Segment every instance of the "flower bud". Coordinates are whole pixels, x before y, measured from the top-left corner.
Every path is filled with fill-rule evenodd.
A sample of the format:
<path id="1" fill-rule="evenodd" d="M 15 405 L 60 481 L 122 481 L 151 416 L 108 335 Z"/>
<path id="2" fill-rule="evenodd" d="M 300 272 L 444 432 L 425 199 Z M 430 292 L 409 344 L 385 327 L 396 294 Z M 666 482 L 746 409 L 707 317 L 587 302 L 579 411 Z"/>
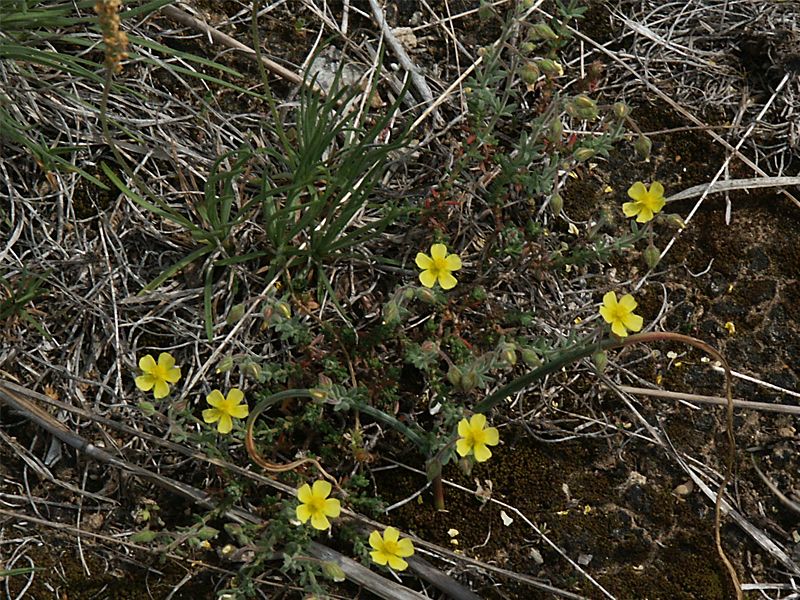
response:
<path id="1" fill-rule="evenodd" d="M 398 304 L 395 302 L 390 300 L 384 307 L 383 314 L 383 324 L 391 326 L 398 324 L 400 321 L 400 310 Z"/>
<path id="2" fill-rule="evenodd" d="M 546 138 L 552 143 L 556 143 L 560 142 L 563 134 L 563 127 L 562 123 L 560 119 L 556 118 L 549 124 L 548 129 L 546 134 Z"/>
<path id="3" fill-rule="evenodd" d="M 462 380 L 462 372 L 460 368 L 454 365 L 453 364 L 448 371 L 446 376 L 449 382 L 454 386 L 460 388 Z"/>
<path id="4" fill-rule="evenodd" d="M 262 374 L 262 369 L 259 363 L 253 362 L 247 362 L 241 366 L 241 372 L 247 377 L 255 381 L 260 381 Z"/>
<path id="5" fill-rule="evenodd" d="M 523 82 L 530 85 L 536 82 L 540 75 L 540 70 L 534 62 L 528 62 L 521 66 L 519 74 Z"/>
<path id="6" fill-rule="evenodd" d="M 550 59 L 542 59 L 538 61 L 538 66 L 541 71 L 546 75 L 550 77 L 559 77 L 564 75 L 564 71 L 562 65 L 558 62 L 554 60 Z"/>
<path id="7" fill-rule="evenodd" d="M 516 365 L 517 361 L 517 357 L 515 347 L 515 345 L 511 343 L 504 343 L 501 347 L 500 355 L 503 361 L 504 361 L 510 366 Z"/>
<path id="8" fill-rule="evenodd" d="M 474 369 L 470 367 L 470 369 L 463 373 L 461 379 L 460 383 L 460 387 L 463 392 L 469 392 L 473 390 L 477 387 L 479 380 L 478 375 Z"/>
<path id="9" fill-rule="evenodd" d="M 644 251 L 643 254 L 645 262 L 650 269 L 654 269 L 660 260 L 660 252 L 656 246 L 651 242 Z"/>
<path id="10" fill-rule="evenodd" d="M 603 351 L 598 351 L 592 355 L 592 360 L 596 369 L 600 373 L 604 372 L 608 362 L 608 357 L 607 352 Z"/>
<path id="11" fill-rule="evenodd" d="M 233 368 L 234 364 L 234 359 L 232 355 L 226 355 L 220 362 L 216 370 L 216 374 L 224 373 L 229 371 Z"/>
<path id="12" fill-rule="evenodd" d="M 529 38 L 534 40 L 555 41 L 559 39 L 559 36 L 553 31 L 551 27 L 544 23 L 540 22 L 531 26 L 529 33 Z"/>
<path id="13" fill-rule="evenodd" d="M 575 159 L 579 162 L 583 162 L 591 158 L 596 154 L 594 150 L 589 148 L 580 148 L 575 151 L 573 155 Z"/>
<path id="14" fill-rule="evenodd" d="M 341 582 L 345 581 L 346 577 L 344 570 L 336 563 L 332 561 L 323 561 L 321 563 L 323 575 L 328 579 L 335 582 Z"/>
<path id="15" fill-rule="evenodd" d="M 622 120 L 630 114 L 630 108 L 623 102 L 617 102 L 613 105 L 612 110 L 614 115 L 617 119 Z"/>
<path id="16" fill-rule="evenodd" d="M 678 229 L 683 229 L 687 226 L 685 222 L 678 214 L 667 214 L 663 216 L 667 224 Z"/>
<path id="17" fill-rule="evenodd" d="M 288 303 L 284 302 L 280 302 L 277 304 L 277 308 L 280 314 L 286 319 L 291 319 L 291 308 Z"/>
<path id="18" fill-rule="evenodd" d="M 423 352 L 427 354 L 433 354 L 438 353 L 439 348 L 436 342 L 429 340 L 425 340 L 420 347 Z"/>
<path id="19" fill-rule="evenodd" d="M 581 94 L 572 99 L 574 103 L 578 108 L 596 108 L 596 102 L 590 98 L 585 94 Z"/>
<path id="20" fill-rule="evenodd" d="M 520 45 L 519 49 L 521 54 L 527 56 L 533 53 L 536 49 L 536 44 L 529 42 L 524 42 Z"/>
<path id="21" fill-rule="evenodd" d="M 596 119 L 599 115 L 596 102 L 584 94 L 581 94 L 572 99 L 572 101 L 567 105 L 566 110 L 571 116 L 590 121 Z"/>
<path id="22" fill-rule="evenodd" d="M 316 400 L 320 401 L 324 401 L 327 399 L 328 395 L 327 391 L 319 388 L 309 388 L 309 394 Z"/>
<path id="23" fill-rule="evenodd" d="M 209 526 L 203 526 L 197 531 L 196 536 L 201 540 L 209 540 L 215 538 L 219 534 L 219 530 Z"/>
<path id="24" fill-rule="evenodd" d="M 530 348 L 523 348 L 520 352 L 521 357 L 524 363 L 529 366 L 536 368 L 540 367 L 543 363 L 536 351 Z"/>
<path id="25" fill-rule="evenodd" d="M 418 288 L 416 292 L 417 297 L 419 300 L 428 304 L 436 304 L 436 296 L 434 292 L 430 289 L 426 288 Z"/>
<path id="26" fill-rule="evenodd" d="M 563 199 L 561 195 L 555 192 L 550 199 L 550 207 L 552 212 L 554 216 L 558 216 L 562 212 L 563 208 Z"/>
<path id="27" fill-rule="evenodd" d="M 649 158 L 652 146 L 650 139 L 643 135 L 640 135 L 634 143 L 634 148 L 638 156 L 644 160 Z"/>
<path id="28" fill-rule="evenodd" d="M 413 287 L 408 287 L 403 290 L 403 299 L 407 301 L 409 301 L 413 299 L 415 295 L 415 291 Z"/>
<path id="29" fill-rule="evenodd" d="M 245 312 L 246 308 L 244 304 L 239 303 L 233 306 L 229 312 L 226 318 L 226 325 L 232 325 L 238 322 L 243 316 Z"/>

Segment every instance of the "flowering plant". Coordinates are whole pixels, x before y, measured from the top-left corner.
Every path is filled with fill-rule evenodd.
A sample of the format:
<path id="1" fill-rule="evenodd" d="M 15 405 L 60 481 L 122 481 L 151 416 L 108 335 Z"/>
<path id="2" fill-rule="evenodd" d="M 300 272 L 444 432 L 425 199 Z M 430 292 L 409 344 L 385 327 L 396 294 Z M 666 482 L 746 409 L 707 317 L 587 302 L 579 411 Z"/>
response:
<path id="1" fill-rule="evenodd" d="M 312 487 L 307 484 L 302 485 L 297 491 L 297 497 L 300 502 L 296 509 L 296 516 L 302 523 L 306 523 L 310 518 L 312 527 L 319 530 L 325 530 L 331 527 L 328 517 L 335 518 L 340 515 L 341 508 L 339 499 L 327 497 L 331 494 L 332 487 L 329 482 L 322 480 L 316 480 Z"/>
<path id="2" fill-rule="evenodd" d="M 451 289 L 456 285 L 457 281 L 451 272 L 461 269 L 462 265 L 460 257 L 456 254 L 448 254 L 445 244 L 433 244 L 430 250 L 431 254 L 429 256 L 421 252 L 417 254 L 415 261 L 417 265 L 422 271 L 419 275 L 419 280 L 425 287 L 432 288 L 438 282 L 442 289 L 447 290 Z"/>
<path id="3" fill-rule="evenodd" d="M 649 189 L 642 182 L 637 181 L 628 189 L 627 194 L 634 201 L 625 203 L 622 207 L 624 214 L 628 217 L 632 217 L 637 216 L 636 221 L 640 223 L 646 223 L 653 219 L 654 215 L 660 211 L 665 204 L 664 193 L 664 188 L 662 184 L 656 181 L 652 183 Z"/>
<path id="4" fill-rule="evenodd" d="M 177 382 L 181 376 L 180 368 L 175 366 L 175 360 L 170 353 L 163 352 L 159 356 L 157 364 L 152 355 L 148 354 L 139 359 L 139 366 L 143 374 L 135 377 L 135 383 L 138 389 L 145 392 L 153 390 L 154 398 L 159 399 L 164 397 L 169 394 L 170 389 L 168 384 Z"/>
<path id="5" fill-rule="evenodd" d="M 399 539 L 399 531 L 395 528 L 390 526 L 385 529 L 383 535 L 378 531 L 373 531 L 369 538 L 369 542 L 374 550 L 370 554 L 373 561 L 379 565 L 384 565 L 388 564 L 390 568 L 399 571 L 405 570 L 409 565 L 404 559 L 414 554 L 413 542 L 409 538 Z"/>
<path id="6" fill-rule="evenodd" d="M 226 399 L 219 390 L 214 390 L 207 396 L 206 401 L 213 408 L 205 409 L 202 414 L 203 418 L 206 423 L 218 423 L 217 428 L 220 433 L 225 434 L 229 433 L 232 429 L 233 425 L 232 418 L 243 419 L 247 417 L 249 413 L 249 408 L 247 404 L 243 404 L 244 396 L 243 392 L 237 388 L 231 388 Z"/>
<path id="7" fill-rule="evenodd" d="M 633 297 L 629 294 L 623 296 L 617 302 L 616 294 L 612 291 L 605 294 L 603 298 L 603 303 L 599 310 L 601 316 L 607 323 L 611 324 L 612 332 L 619 337 L 627 337 L 628 331 L 637 332 L 642 329 L 643 321 L 642 317 L 633 313 L 633 310 L 637 307 L 637 303 Z"/>
<path id="8" fill-rule="evenodd" d="M 466 418 L 461 420 L 458 425 L 458 433 L 460 437 L 456 443 L 456 450 L 460 456 L 464 457 L 470 454 L 474 454 L 476 462 L 483 462 L 489 459 L 492 454 L 488 447 L 499 444 L 499 433 L 496 427 L 486 427 L 486 417 L 482 414 L 474 414 L 469 421 Z"/>

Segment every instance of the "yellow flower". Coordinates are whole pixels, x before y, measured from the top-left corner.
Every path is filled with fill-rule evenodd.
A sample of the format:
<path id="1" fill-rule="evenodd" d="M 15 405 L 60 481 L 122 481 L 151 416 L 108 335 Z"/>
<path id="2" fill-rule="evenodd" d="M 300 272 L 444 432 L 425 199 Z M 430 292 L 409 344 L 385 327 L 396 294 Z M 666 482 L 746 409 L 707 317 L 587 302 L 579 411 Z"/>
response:
<path id="1" fill-rule="evenodd" d="M 397 571 L 405 570 L 409 565 L 403 558 L 408 557 L 414 554 L 414 548 L 411 540 L 407 538 L 399 540 L 399 531 L 395 528 L 390 526 L 386 528 L 382 536 L 379 531 L 374 531 L 370 534 L 369 541 L 374 551 L 370 552 L 370 556 L 375 563 L 379 565 L 385 565 L 388 563 L 389 567 Z"/>
<path id="2" fill-rule="evenodd" d="M 332 487 L 329 482 L 322 480 L 316 480 L 312 487 L 307 484 L 302 485 L 297 491 L 297 496 L 301 503 L 296 509 L 296 516 L 302 523 L 306 523 L 310 518 L 312 527 L 319 530 L 326 530 L 331 526 L 327 517 L 335 518 L 339 516 L 341 509 L 339 500 L 334 498 L 328 498 L 331 492 Z"/>
<path id="3" fill-rule="evenodd" d="M 457 440 L 456 449 L 459 455 L 463 457 L 473 453 L 477 462 L 483 462 L 489 459 L 492 454 L 487 446 L 493 446 L 499 444 L 499 431 L 494 427 L 486 427 L 486 417 L 482 414 L 474 414 L 469 421 L 466 418 L 461 420 L 458 425 L 458 433 L 461 437 Z"/>
<path id="4" fill-rule="evenodd" d="M 444 291 L 451 289 L 456 285 L 457 281 L 450 272 L 461 269 L 462 265 L 460 257 L 455 254 L 447 254 L 447 247 L 443 244 L 433 244 L 431 247 L 431 255 L 429 256 L 421 252 L 417 254 L 415 261 L 418 267 L 423 270 L 419 276 L 419 280 L 425 287 L 432 288 L 437 281 Z"/>
<path id="5" fill-rule="evenodd" d="M 212 408 L 203 410 L 202 415 L 205 422 L 210 423 L 218 422 L 217 428 L 220 433 L 225 434 L 229 433 L 233 428 L 232 418 L 243 419 L 247 417 L 249 413 L 249 408 L 247 404 L 242 404 L 244 397 L 243 392 L 237 388 L 231 388 L 226 399 L 219 390 L 214 390 L 207 396 L 206 401 Z"/>
<path id="6" fill-rule="evenodd" d="M 649 190 L 642 182 L 637 181 L 628 189 L 627 194 L 635 202 L 630 202 L 624 203 L 622 207 L 624 214 L 628 217 L 637 216 L 636 222 L 645 223 L 649 221 L 662 209 L 665 204 L 663 185 L 657 181 L 652 183 Z"/>
<path id="7" fill-rule="evenodd" d="M 153 389 L 154 397 L 157 399 L 163 398 L 169 394 L 169 387 L 168 383 L 175 383 L 181 378 L 180 368 L 175 366 L 175 360 L 170 353 L 160 353 L 157 364 L 152 355 L 148 354 L 139 359 L 139 367 L 143 374 L 135 378 L 135 383 L 138 389 L 145 392 Z"/>
<path id="8" fill-rule="evenodd" d="M 627 337 L 628 331 L 637 332 L 641 330 L 643 325 L 643 317 L 633 314 L 633 310 L 637 307 L 637 303 L 631 295 L 627 294 L 623 296 L 617 301 L 616 295 L 613 291 L 605 294 L 603 298 L 603 304 L 599 310 L 602 317 L 606 322 L 611 324 L 612 332 L 619 337 Z"/>

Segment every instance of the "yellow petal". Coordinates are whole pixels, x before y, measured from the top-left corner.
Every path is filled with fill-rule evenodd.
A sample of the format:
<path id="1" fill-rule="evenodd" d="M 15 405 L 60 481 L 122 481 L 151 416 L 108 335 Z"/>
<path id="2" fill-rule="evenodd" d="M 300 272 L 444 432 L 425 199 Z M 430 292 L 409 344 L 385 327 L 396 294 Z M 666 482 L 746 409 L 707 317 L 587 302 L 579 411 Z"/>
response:
<path id="1" fill-rule="evenodd" d="M 341 508 L 340 501 L 334 498 L 330 498 L 325 501 L 323 508 L 323 512 L 326 516 L 334 518 L 339 517 L 341 512 Z"/>
<path id="2" fill-rule="evenodd" d="M 620 337 L 627 337 L 628 333 L 623 323 L 619 320 L 615 320 L 612 324 L 612 332 L 616 335 Z"/>
<path id="3" fill-rule="evenodd" d="M 617 305 L 617 301 L 615 292 L 611 291 L 606 293 L 603 297 L 603 305 L 610 309 L 614 309 Z"/>
<path id="4" fill-rule="evenodd" d="M 447 271 L 440 271 L 438 279 L 439 283 L 443 290 L 447 290 L 452 289 L 458 283 L 455 277 Z"/>
<path id="5" fill-rule="evenodd" d="M 171 369 L 175 364 L 175 360 L 170 353 L 160 353 L 158 360 L 158 366 L 165 370 L 165 371 Z"/>
<path id="6" fill-rule="evenodd" d="M 245 404 L 240 404 L 242 405 L 231 406 L 228 412 L 229 415 L 235 418 L 242 419 L 246 418 L 249 414 L 249 407 Z"/>
<path id="7" fill-rule="evenodd" d="M 330 528 L 330 523 L 325 515 L 320 512 L 313 512 L 311 518 L 311 524 L 313 528 L 320 530 L 325 530 Z"/>
<path id="8" fill-rule="evenodd" d="M 637 181 L 626 191 L 629 197 L 636 201 L 642 200 L 647 193 L 647 188 L 641 181 Z"/>
<path id="9" fill-rule="evenodd" d="M 221 414 L 219 422 L 217 428 L 220 433 L 225 434 L 229 433 L 232 429 L 233 425 L 232 420 L 230 416 L 226 414 Z"/>
<path id="10" fill-rule="evenodd" d="M 654 215 L 652 210 L 646 206 L 642 206 L 641 210 L 638 215 L 636 221 L 640 223 L 644 223 L 648 222 L 652 219 Z"/>
<path id="11" fill-rule="evenodd" d="M 459 438 L 456 443 L 456 450 L 459 455 L 463 457 L 469 455 L 472 451 L 472 446 L 469 441 L 463 438 Z"/>
<path id="12" fill-rule="evenodd" d="M 637 307 L 637 303 L 631 294 L 626 294 L 621 297 L 618 303 L 622 308 L 629 312 L 631 312 Z"/>
<path id="13" fill-rule="evenodd" d="M 165 397 L 169 394 L 169 387 L 166 382 L 159 380 L 155 380 L 153 390 L 155 399 L 159 399 Z"/>
<path id="14" fill-rule="evenodd" d="M 422 253 L 417 253 L 415 261 L 416 265 L 421 269 L 426 270 L 432 268 L 434 265 L 434 261 L 428 256 Z"/>
<path id="15" fill-rule="evenodd" d="M 202 416 L 205 423 L 213 423 L 219 420 L 222 414 L 215 408 L 209 408 L 211 409 L 206 409 L 202 411 Z"/>
<path id="16" fill-rule="evenodd" d="M 447 247 L 443 244 L 433 244 L 431 247 L 431 256 L 434 261 L 438 259 L 442 260 L 446 258 L 447 252 Z"/>
<path id="17" fill-rule="evenodd" d="M 175 383 L 180 380 L 181 374 L 180 368 L 176 367 L 171 367 L 166 373 L 165 378 L 167 382 L 171 383 Z"/>
<path id="18" fill-rule="evenodd" d="M 664 194 L 664 187 L 660 182 L 656 181 L 651 184 L 649 191 L 650 195 L 655 197 L 662 198 Z"/>
<path id="19" fill-rule="evenodd" d="M 313 483 L 312 492 L 313 496 L 317 498 L 327 498 L 331 492 L 332 486 L 328 481 L 322 480 L 318 480 Z"/>
<path id="20" fill-rule="evenodd" d="M 414 554 L 414 549 L 411 539 L 405 538 L 399 541 L 396 550 L 396 554 L 401 557 L 406 557 L 410 556 Z"/>
<path id="21" fill-rule="evenodd" d="M 379 551 L 374 551 L 370 552 L 371 559 L 378 565 L 384 565 L 387 563 L 388 559 L 387 555 L 383 551 L 377 550 Z M 373 532 L 376 533 L 378 532 Z"/>
<path id="22" fill-rule="evenodd" d="M 490 458 L 492 454 L 488 447 L 484 444 L 475 444 L 474 450 L 475 458 L 477 462 L 484 462 Z"/>
<path id="23" fill-rule="evenodd" d="M 636 332 L 641 331 L 643 324 L 643 319 L 640 315 L 630 314 L 622 319 L 624 327 L 631 331 Z"/>
<path id="24" fill-rule="evenodd" d="M 151 371 L 155 368 L 156 364 L 155 360 L 150 353 L 140 358 L 139 363 L 139 368 L 143 371 L 147 373 Z"/>
<path id="25" fill-rule="evenodd" d="M 147 391 L 151 390 L 155 383 L 155 379 L 150 374 L 145 374 L 135 378 L 135 382 L 136 386 L 139 390 L 147 392 Z"/>
<path id="26" fill-rule="evenodd" d="M 470 428 L 473 430 L 481 430 L 485 427 L 486 423 L 486 419 L 485 414 L 477 413 L 471 417 L 470 422 Z"/>
<path id="27" fill-rule="evenodd" d="M 463 437 L 466 437 L 471 431 L 469 421 L 465 418 L 459 422 L 458 427 L 458 434 Z"/>
<path id="28" fill-rule="evenodd" d="M 216 408 L 223 404 L 225 400 L 224 396 L 222 394 L 219 390 L 213 390 L 209 395 L 208 393 L 206 400 L 209 405 Z"/>
<path id="29" fill-rule="evenodd" d="M 403 571 L 408 567 L 408 563 L 404 560 L 393 554 L 388 554 L 388 563 L 390 567 L 396 571 Z"/>
<path id="30" fill-rule="evenodd" d="M 453 271 L 458 270 L 462 268 L 462 262 L 459 256 L 455 254 L 451 254 L 446 257 L 445 262 L 445 266 L 448 270 Z"/>
<path id="31" fill-rule="evenodd" d="M 228 393 L 227 398 L 228 402 L 236 405 L 242 403 L 244 396 L 243 392 L 237 388 L 232 388 Z"/>
<path id="32" fill-rule="evenodd" d="M 399 537 L 399 530 L 393 527 L 389 526 L 385 530 L 383 538 L 385 543 L 388 542 L 396 542 Z"/>
<path id="33" fill-rule="evenodd" d="M 639 204 L 635 202 L 627 202 L 622 205 L 623 214 L 628 217 L 633 217 L 639 214 Z"/>
<path id="34" fill-rule="evenodd" d="M 608 323 L 612 323 L 614 316 L 615 312 L 611 309 L 605 306 L 601 306 L 599 310 L 600 314 L 604 320 L 604 321 Z"/>
<path id="35" fill-rule="evenodd" d="M 497 428 L 493 427 L 489 427 L 484 430 L 484 443 L 488 445 L 497 445 L 499 442 L 499 432 Z"/>
<path id="36" fill-rule="evenodd" d="M 433 270 L 424 270 L 419 275 L 419 279 L 423 286 L 428 288 L 432 288 L 436 281 L 436 276 Z"/>
<path id="37" fill-rule="evenodd" d="M 306 504 L 301 504 L 296 507 L 296 515 L 298 519 L 301 523 L 306 523 L 311 517 L 311 512 L 309 508 Z"/>
<path id="38" fill-rule="evenodd" d="M 371 547 L 381 552 L 383 548 L 383 539 L 379 531 L 373 530 L 369 537 L 369 542 Z M 385 564 L 385 559 L 384 562 L 378 564 Z"/>
<path id="39" fill-rule="evenodd" d="M 308 484 L 303 484 L 296 492 L 297 498 L 303 503 L 308 503 L 312 501 L 313 497 L 312 493 L 311 488 Z"/>

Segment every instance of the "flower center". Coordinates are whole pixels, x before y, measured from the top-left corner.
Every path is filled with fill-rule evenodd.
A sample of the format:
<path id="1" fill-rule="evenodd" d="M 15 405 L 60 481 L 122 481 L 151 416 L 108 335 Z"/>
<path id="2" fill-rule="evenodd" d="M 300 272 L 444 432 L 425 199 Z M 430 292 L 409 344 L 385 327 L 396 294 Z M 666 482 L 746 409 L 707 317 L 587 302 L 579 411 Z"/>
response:
<path id="1" fill-rule="evenodd" d="M 395 540 L 388 540 L 384 542 L 384 552 L 388 554 L 392 554 L 397 555 L 398 544 Z"/>
<path id="2" fill-rule="evenodd" d="M 157 364 L 156 364 L 153 369 L 151 373 L 152 377 L 157 380 L 162 381 L 166 381 L 167 371 L 165 368 Z"/>
<path id="3" fill-rule="evenodd" d="M 443 258 L 433 258 L 433 266 L 432 270 L 438 273 L 440 272 L 447 271 L 447 263 L 446 259 L 442 257 Z"/>
<path id="4" fill-rule="evenodd" d="M 313 496 L 309 503 L 308 503 L 310 511 L 313 513 L 317 513 L 322 512 L 325 504 L 325 498 L 317 496 Z"/>
<path id="5" fill-rule="evenodd" d="M 614 317 L 615 320 L 621 321 L 628 315 L 629 311 L 622 306 L 618 304 L 616 307 Z"/>

